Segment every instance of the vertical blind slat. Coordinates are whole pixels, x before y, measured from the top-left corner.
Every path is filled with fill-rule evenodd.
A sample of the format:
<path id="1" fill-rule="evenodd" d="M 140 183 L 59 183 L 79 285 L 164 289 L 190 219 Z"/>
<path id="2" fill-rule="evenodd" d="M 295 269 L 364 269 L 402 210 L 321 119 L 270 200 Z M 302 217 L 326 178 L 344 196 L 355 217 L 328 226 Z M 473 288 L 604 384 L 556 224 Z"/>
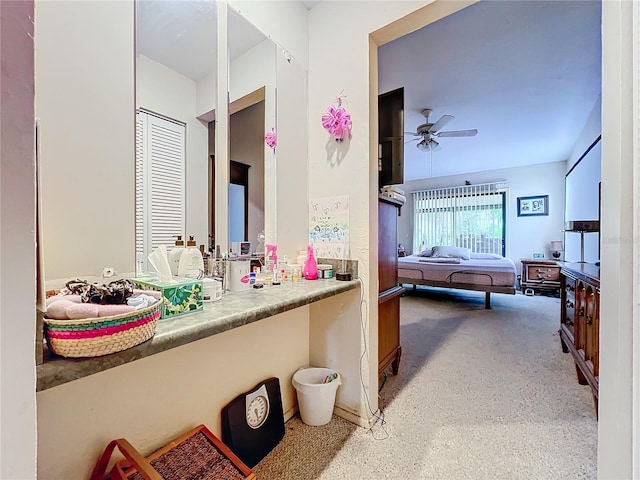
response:
<path id="1" fill-rule="evenodd" d="M 498 192 L 498 184 L 471 185 L 412 192 L 414 203 L 413 252 L 417 253 L 437 245 L 453 245 L 469 248 L 473 252 L 482 252 L 503 254 L 504 236 L 503 193 Z"/>

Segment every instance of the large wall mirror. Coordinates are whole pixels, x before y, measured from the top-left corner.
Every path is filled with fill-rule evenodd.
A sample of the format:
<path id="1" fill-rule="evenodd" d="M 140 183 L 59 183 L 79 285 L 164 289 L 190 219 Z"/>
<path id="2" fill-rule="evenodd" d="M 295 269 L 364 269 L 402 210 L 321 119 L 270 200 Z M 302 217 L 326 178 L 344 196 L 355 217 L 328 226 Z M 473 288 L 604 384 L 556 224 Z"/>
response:
<path id="1" fill-rule="evenodd" d="M 229 185 L 246 184 L 241 235 L 257 250 L 259 233 L 264 232 L 266 242 L 278 243 L 279 253 L 295 254 L 306 245 L 307 151 L 306 70 L 229 5 L 210 0 L 138 0 L 134 2 L 74 2 L 38 0 L 36 26 L 36 114 L 38 118 L 39 242 L 44 277 L 55 289 L 59 282 L 74 277 L 100 277 L 107 269 L 124 276 L 144 267 L 148 251 L 158 244 L 173 245 L 176 235 L 193 236 L 198 245 L 218 244 L 228 249 Z M 230 162 L 246 165 L 246 180 L 230 179 Z M 279 141 L 275 151 L 264 142 L 265 132 L 276 131 Z M 228 96 L 227 109 L 217 105 Z M 147 227 L 156 220 L 158 229 Z M 219 229 L 221 238 L 211 238 Z M 224 52 L 229 61 L 221 61 Z"/>
<path id="2" fill-rule="evenodd" d="M 251 241 L 254 251 L 261 248 L 258 239 L 270 228 L 265 220 L 275 197 L 275 183 L 266 181 L 265 171 L 274 171 L 275 152 L 266 145 L 264 139 L 266 130 L 276 127 L 276 78 L 275 45 L 243 17 L 229 8 L 227 23 L 228 38 L 229 160 L 216 157 L 216 113 L 217 80 L 216 53 L 217 8 L 214 0 L 180 1 L 136 1 L 136 256 L 139 271 L 148 268 L 146 261 L 149 250 L 159 245 L 172 246 L 178 235 L 195 238 L 197 244 L 210 248 L 238 241 Z M 229 236 L 225 239 L 215 239 L 217 213 L 222 209 L 227 210 Z M 217 174 L 216 162 L 229 161 L 229 179 Z M 216 200 L 215 190 L 219 188 L 228 189 L 228 204 Z"/>
<path id="3" fill-rule="evenodd" d="M 276 186 L 275 181 L 275 149 L 270 148 L 265 141 L 265 134 L 276 130 L 276 81 L 276 45 L 239 13 L 229 7 L 228 12 L 229 98 L 229 157 L 230 161 L 229 196 L 229 242 L 250 241 L 252 246 L 252 251 L 258 254 L 264 253 L 264 238 L 274 239 Z"/>
<path id="4" fill-rule="evenodd" d="M 198 245 L 209 246 L 210 219 L 214 217 L 211 190 L 215 170 L 213 163 L 215 156 L 215 120 L 217 84 L 217 13 L 216 2 L 212 0 L 184 1 L 166 1 L 142 0 L 136 2 L 136 258 L 138 269 L 147 269 L 146 258 L 151 249 L 159 245 L 172 246 L 178 234 L 184 238 L 192 236 Z"/>

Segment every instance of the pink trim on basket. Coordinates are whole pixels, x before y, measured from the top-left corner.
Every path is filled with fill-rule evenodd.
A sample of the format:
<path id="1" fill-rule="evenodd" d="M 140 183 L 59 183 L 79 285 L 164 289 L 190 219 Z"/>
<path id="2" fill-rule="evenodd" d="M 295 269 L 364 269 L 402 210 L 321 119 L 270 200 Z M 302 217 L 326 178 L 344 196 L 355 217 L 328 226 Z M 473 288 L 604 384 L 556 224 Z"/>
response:
<path id="1" fill-rule="evenodd" d="M 116 334 L 116 333 L 132 329 L 154 321 L 158 319 L 161 313 L 159 310 L 134 322 L 123 324 L 111 327 L 95 329 L 91 329 L 78 331 L 55 331 L 49 330 L 48 334 L 51 338 L 68 339 L 93 338 Z"/>

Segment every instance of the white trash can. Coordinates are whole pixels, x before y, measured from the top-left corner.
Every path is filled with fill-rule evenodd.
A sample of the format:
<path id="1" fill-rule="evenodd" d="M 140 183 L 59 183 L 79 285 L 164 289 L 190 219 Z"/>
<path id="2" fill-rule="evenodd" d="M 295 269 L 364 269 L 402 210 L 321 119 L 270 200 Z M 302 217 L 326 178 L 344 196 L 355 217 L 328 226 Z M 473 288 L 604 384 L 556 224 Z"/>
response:
<path id="1" fill-rule="evenodd" d="M 339 373 L 334 370 L 326 368 L 317 368 L 311 367 L 300 369 L 294 374 L 292 382 L 296 390 L 297 394 L 299 409 L 302 420 L 306 425 L 317 426 L 328 424 L 331 419 L 335 402 L 336 393 L 338 388 L 341 384 L 341 379 Z M 325 384 L 325 379 L 332 379 Z"/>

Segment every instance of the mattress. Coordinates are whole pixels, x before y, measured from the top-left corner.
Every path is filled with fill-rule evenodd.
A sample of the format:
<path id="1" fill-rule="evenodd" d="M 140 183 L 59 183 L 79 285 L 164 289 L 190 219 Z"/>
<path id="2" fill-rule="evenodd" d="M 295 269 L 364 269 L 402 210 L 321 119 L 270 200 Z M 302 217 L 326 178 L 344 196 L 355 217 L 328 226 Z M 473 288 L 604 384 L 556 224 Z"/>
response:
<path id="1" fill-rule="evenodd" d="M 514 263 L 511 259 L 504 257 L 497 259 L 474 259 L 466 260 L 423 257 L 416 255 L 398 258 L 398 277 L 405 283 L 411 283 L 411 280 L 443 282 L 451 283 L 514 287 L 516 276 L 516 268 Z"/>

